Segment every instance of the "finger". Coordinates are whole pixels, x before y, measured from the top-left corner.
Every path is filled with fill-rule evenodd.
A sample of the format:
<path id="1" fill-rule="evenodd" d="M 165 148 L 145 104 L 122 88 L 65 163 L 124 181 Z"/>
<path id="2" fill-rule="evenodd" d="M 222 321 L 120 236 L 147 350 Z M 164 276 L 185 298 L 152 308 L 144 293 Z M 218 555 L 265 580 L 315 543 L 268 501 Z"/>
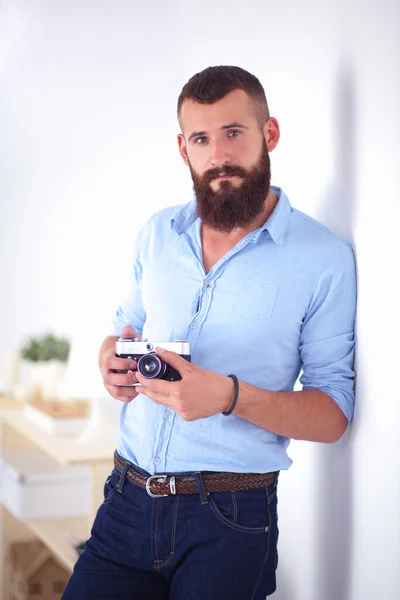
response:
<path id="1" fill-rule="evenodd" d="M 136 398 L 138 394 L 136 388 L 132 388 L 113 386 L 105 386 L 107 390 L 113 398 L 123 402 L 129 402 Z"/>
<path id="2" fill-rule="evenodd" d="M 137 371 L 125 373 L 115 373 L 111 371 L 107 371 L 103 376 L 103 380 L 106 385 L 123 386 L 130 386 L 134 383 L 138 383 L 137 375 Z"/>
<path id="3" fill-rule="evenodd" d="M 120 358 L 114 355 L 109 355 L 105 360 L 102 367 L 103 371 L 107 372 L 108 371 L 121 370 L 128 371 L 128 370 L 132 371 L 137 369 L 137 361 L 133 359 L 126 359 Z"/>
<path id="4" fill-rule="evenodd" d="M 109 385 L 105 385 L 106 388 L 113 397 L 122 397 L 135 396 L 139 394 L 137 393 L 141 393 L 136 388 L 141 386 L 127 386 Z"/>
<path id="5" fill-rule="evenodd" d="M 142 389 L 142 393 L 155 402 L 159 404 L 161 404 L 165 406 L 170 406 L 170 398 L 166 394 L 154 391 L 148 389 L 140 388 Z"/>
<path id="6" fill-rule="evenodd" d="M 193 371 L 194 367 L 191 363 L 178 354 L 177 353 L 165 350 L 159 347 L 156 347 L 156 351 L 157 355 L 174 368 L 183 376 L 184 374 L 188 374 Z"/>
<path id="7" fill-rule="evenodd" d="M 134 397 L 115 397 L 115 399 L 119 401 L 124 403 L 128 403 L 132 401 L 136 396 Z"/>
<path id="8" fill-rule="evenodd" d="M 148 390 L 157 393 L 163 394 L 166 396 L 170 396 L 174 391 L 176 383 L 170 382 L 160 379 L 148 379 L 144 377 L 138 372 L 136 372 L 137 381 L 143 386 L 144 390 Z"/>
<path id="9" fill-rule="evenodd" d="M 123 327 L 123 328 L 120 335 L 122 337 L 134 337 L 137 335 L 135 330 L 132 326 L 128 325 L 127 325 Z"/>

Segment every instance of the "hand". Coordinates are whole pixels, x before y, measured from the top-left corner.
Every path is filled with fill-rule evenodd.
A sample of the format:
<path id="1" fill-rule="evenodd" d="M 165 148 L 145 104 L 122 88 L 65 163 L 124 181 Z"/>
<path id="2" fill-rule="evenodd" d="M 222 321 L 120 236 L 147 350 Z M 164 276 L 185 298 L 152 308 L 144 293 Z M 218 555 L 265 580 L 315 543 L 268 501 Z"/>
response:
<path id="1" fill-rule="evenodd" d="M 135 387 L 126 387 L 130 384 L 138 382 L 137 377 L 137 365 L 136 361 L 117 357 L 115 354 L 115 344 L 113 347 L 109 348 L 103 355 L 100 367 L 105 387 L 112 397 L 126 403 L 132 401 L 141 392 Z M 121 335 L 127 337 L 133 337 L 137 336 L 135 330 L 130 326 L 126 326 L 121 330 Z M 127 373 L 115 373 L 114 370 L 125 370 L 130 371 Z"/>
<path id="2" fill-rule="evenodd" d="M 170 407 L 186 421 L 192 421 L 214 415 L 229 410 L 234 396 L 234 384 L 231 378 L 212 371 L 199 368 L 186 360 L 176 353 L 156 348 L 157 355 L 179 372 L 182 379 L 176 382 L 170 382 L 159 379 L 147 379 L 138 373 L 137 380 L 144 386 L 140 388 L 141 392 L 157 403 Z"/>

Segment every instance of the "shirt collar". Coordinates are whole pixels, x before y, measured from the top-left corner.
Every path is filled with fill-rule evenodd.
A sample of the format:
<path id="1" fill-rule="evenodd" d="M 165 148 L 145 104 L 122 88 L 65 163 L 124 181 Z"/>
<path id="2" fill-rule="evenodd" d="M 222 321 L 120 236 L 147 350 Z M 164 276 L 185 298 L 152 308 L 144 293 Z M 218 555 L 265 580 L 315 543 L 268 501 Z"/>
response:
<path id="1" fill-rule="evenodd" d="M 283 244 L 288 225 L 292 210 L 291 205 L 287 196 L 281 188 L 272 185 L 271 188 L 278 200 L 277 204 L 272 213 L 260 231 L 267 230 L 274 242 L 279 244 Z"/>
<path id="2" fill-rule="evenodd" d="M 278 199 L 277 204 L 272 213 L 264 225 L 254 233 L 252 241 L 256 242 L 263 231 L 267 231 L 275 243 L 283 244 L 292 209 L 288 197 L 281 188 L 274 186 L 270 187 Z M 171 225 L 179 235 L 185 232 L 193 223 L 197 219 L 196 202 L 196 198 L 189 203 L 182 207 L 175 213 L 171 219 Z"/>

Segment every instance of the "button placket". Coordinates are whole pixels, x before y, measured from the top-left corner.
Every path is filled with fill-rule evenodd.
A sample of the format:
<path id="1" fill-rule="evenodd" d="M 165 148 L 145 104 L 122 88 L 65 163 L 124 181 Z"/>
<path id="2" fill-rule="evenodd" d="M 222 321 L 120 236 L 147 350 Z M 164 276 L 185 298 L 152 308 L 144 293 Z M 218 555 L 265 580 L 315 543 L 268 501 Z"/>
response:
<path id="1" fill-rule="evenodd" d="M 203 313 L 204 298 L 207 297 L 203 294 L 210 288 L 210 283 L 207 281 L 203 280 L 202 287 L 200 290 L 199 298 L 197 306 L 197 311 L 193 317 L 193 319 L 197 319 L 198 320 L 199 318 Z M 189 324 L 189 328 L 193 330 L 197 328 L 197 321 L 193 321 Z M 204 318 L 200 321 L 203 322 Z"/>
<path id="2" fill-rule="evenodd" d="M 171 411 L 166 406 L 160 405 L 158 407 L 158 416 L 163 418 L 161 419 L 159 433 L 157 437 L 157 442 L 154 447 L 153 457 L 153 464 L 157 466 L 159 472 L 165 471 L 166 465 L 166 454 L 168 445 L 171 437 L 173 426 L 175 413 Z"/>

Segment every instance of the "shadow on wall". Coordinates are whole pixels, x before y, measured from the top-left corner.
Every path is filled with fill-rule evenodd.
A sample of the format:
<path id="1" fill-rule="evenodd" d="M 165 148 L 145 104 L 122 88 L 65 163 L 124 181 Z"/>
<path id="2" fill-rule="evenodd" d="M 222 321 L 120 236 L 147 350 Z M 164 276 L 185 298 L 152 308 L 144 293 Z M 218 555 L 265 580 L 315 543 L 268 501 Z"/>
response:
<path id="1" fill-rule="evenodd" d="M 342 65 L 339 70 L 337 84 L 336 109 L 333 126 L 336 133 L 334 153 L 334 180 L 331 187 L 316 208 L 316 218 L 353 246 L 353 233 L 355 221 L 355 112 L 354 85 L 354 76 L 350 65 Z"/>
<path id="2" fill-rule="evenodd" d="M 296 597 L 296 593 L 293 581 L 292 580 L 290 570 L 290 564 L 287 573 L 286 568 L 280 561 L 278 564 L 279 575 L 277 581 L 277 596 L 274 594 L 271 596 L 267 596 L 267 600 L 275 600 L 276 597 L 280 600 L 292 600 Z M 279 550 L 279 544 L 278 546 L 278 552 Z"/>
<path id="3" fill-rule="evenodd" d="M 348 600 L 350 593 L 351 556 L 352 548 L 352 457 L 350 440 L 351 427 L 335 445 L 319 445 L 316 451 L 318 484 L 317 491 L 317 518 L 316 555 L 316 597 L 325 600 Z M 338 73 L 336 107 L 334 118 L 335 141 L 334 183 L 317 210 L 316 218 L 329 227 L 353 246 L 353 236 L 355 217 L 355 120 L 354 76 L 350 65 L 341 65 Z"/>

